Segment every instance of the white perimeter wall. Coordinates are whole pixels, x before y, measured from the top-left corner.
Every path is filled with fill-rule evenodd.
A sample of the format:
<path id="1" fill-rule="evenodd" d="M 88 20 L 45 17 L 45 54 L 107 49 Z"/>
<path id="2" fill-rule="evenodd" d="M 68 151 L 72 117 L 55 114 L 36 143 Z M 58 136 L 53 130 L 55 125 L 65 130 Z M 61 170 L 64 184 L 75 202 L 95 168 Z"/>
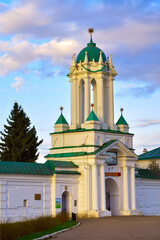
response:
<path id="1" fill-rule="evenodd" d="M 12 221 L 23 220 L 26 216 L 26 218 L 31 217 L 35 217 L 37 216 L 51 214 L 51 192 L 50 190 L 51 186 L 50 182 L 51 178 L 50 176 L 43 176 L 25 175 L 1 174 L 0 177 L 0 221 Z M 35 194 L 41 194 L 41 200 L 35 200 Z M 24 200 L 27 200 L 28 206 L 24 208 Z"/>
<path id="2" fill-rule="evenodd" d="M 143 215 L 160 215 L 160 180 L 146 179 L 136 178 L 136 208 L 141 211 Z"/>

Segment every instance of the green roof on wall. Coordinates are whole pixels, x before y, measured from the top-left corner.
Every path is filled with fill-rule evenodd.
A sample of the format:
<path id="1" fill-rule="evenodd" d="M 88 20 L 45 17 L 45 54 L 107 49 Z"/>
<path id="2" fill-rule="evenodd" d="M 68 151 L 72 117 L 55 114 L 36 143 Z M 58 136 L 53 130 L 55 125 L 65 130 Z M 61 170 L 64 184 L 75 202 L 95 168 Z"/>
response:
<path id="1" fill-rule="evenodd" d="M 59 170 L 55 170 L 55 167 L 64 168 L 78 168 L 78 166 L 72 162 L 71 161 L 67 162 L 63 161 L 51 161 L 49 160 L 43 164 L 37 163 L 18 162 L 4 161 L 0 161 L 0 174 L 18 174 L 37 175 L 44 175 L 63 174 L 74 174 L 78 175 L 81 174 L 77 171 Z"/>
<path id="2" fill-rule="evenodd" d="M 24 174 L 41 175 L 52 175 L 53 173 L 52 169 L 50 169 L 47 165 L 38 163 L 34 163 L 20 162 L 4 161 L 0 161 L 0 173 L 13 174 Z"/>
<path id="3" fill-rule="evenodd" d="M 138 156 L 138 160 L 153 159 L 160 159 L 160 147 L 157 148 L 142 154 Z"/>
<path id="4" fill-rule="evenodd" d="M 160 179 L 160 170 L 156 170 L 146 169 L 139 169 L 137 168 L 138 173 L 134 175 L 138 178 L 142 178 L 153 179 Z"/>

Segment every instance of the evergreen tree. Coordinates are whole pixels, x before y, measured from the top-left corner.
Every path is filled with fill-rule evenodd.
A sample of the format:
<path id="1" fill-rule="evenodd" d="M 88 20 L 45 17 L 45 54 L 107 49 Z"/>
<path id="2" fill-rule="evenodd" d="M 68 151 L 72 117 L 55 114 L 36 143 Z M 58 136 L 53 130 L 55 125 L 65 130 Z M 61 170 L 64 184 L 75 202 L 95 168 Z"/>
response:
<path id="1" fill-rule="evenodd" d="M 39 145 L 44 141 L 42 140 L 38 142 L 38 138 L 36 135 L 36 131 L 35 127 L 30 127 L 31 122 L 30 121 L 30 120 L 26 115 L 21 106 L 19 106 L 17 102 L 15 102 L 8 119 L 7 120 L 8 125 L 4 125 L 4 132 L 0 132 L 1 136 L 0 151 L 0 160 L 2 161 L 6 161 L 27 162 L 34 162 L 38 157 L 39 153 L 37 153 L 38 149 L 37 149 Z"/>

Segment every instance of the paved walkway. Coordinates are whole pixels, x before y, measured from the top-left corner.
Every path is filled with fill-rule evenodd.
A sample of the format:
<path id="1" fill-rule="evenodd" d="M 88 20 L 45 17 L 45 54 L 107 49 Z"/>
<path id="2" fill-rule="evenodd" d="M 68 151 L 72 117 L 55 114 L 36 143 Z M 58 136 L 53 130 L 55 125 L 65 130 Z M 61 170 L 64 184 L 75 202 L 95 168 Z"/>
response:
<path id="1" fill-rule="evenodd" d="M 136 217 L 138 216 L 134 216 L 132 217 L 108 217 L 96 219 L 82 219 L 80 220 L 81 224 L 77 227 L 66 232 L 55 235 L 52 239 L 61 240 L 117 240 L 160 240 L 160 216 L 152 216 L 150 217 L 146 216 L 146 217 L 142 216 Z"/>

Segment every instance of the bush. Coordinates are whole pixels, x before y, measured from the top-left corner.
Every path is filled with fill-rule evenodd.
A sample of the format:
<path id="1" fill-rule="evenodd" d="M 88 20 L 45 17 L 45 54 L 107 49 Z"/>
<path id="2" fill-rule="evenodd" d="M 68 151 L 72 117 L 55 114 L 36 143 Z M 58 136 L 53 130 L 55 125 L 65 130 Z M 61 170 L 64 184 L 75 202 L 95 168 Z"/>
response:
<path id="1" fill-rule="evenodd" d="M 50 229 L 54 228 L 54 227 L 63 223 L 68 220 L 68 216 L 64 213 L 61 213 L 56 216 L 57 217 L 47 216 L 41 216 L 34 219 L 32 219 L 20 222 L 8 223 L 1 223 L 0 226 L 0 239 L 3 240 L 15 240 L 17 239 L 33 233 L 39 232 Z"/>

